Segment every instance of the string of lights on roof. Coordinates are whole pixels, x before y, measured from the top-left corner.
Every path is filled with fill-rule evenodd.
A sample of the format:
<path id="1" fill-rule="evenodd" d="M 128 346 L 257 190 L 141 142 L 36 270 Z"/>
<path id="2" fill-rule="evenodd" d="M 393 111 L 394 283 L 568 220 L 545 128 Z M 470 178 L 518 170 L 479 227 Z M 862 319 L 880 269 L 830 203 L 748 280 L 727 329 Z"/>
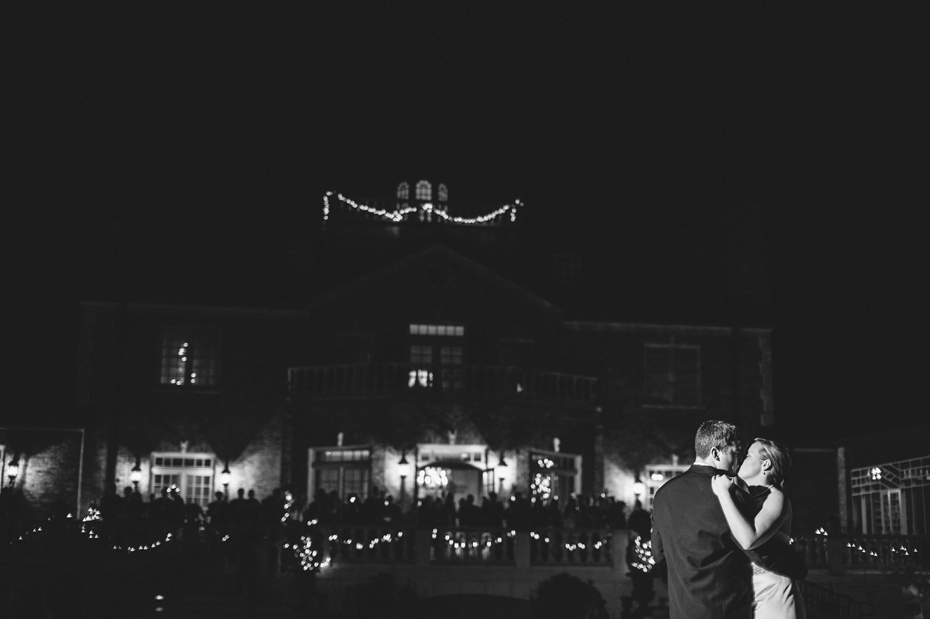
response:
<path id="1" fill-rule="evenodd" d="M 340 193 L 329 191 L 324 196 L 323 219 L 328 222 L 331 211 L 331 198 L 335 197 L 339 202 L 352 209 L 382 218 L 387 221 L 398 222 L 405 220 L 408 215 L 422 211 L 435 216 L 444 221 L 460 225 L 483 225 L 500 217 L 509 216 L 510 222 L 515 222 L 518 207 L 522 207 L 523 203 L 519 200 L 514 200 L 513 204 L 506 204 L 491 212 L 480 216 L 469 218 L 449 215 L 444 208 L 436 207 L 430 202 L 424 202 L 418 206 L 406 206 L 392 211 L 373 207 L 353 200 Z"/>

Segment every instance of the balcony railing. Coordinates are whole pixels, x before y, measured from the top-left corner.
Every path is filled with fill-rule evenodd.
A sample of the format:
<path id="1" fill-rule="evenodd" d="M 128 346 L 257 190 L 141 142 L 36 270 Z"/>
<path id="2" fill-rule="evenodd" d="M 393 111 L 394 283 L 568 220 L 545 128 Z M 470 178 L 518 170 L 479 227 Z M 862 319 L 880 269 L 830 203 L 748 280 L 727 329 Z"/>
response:
<path id="1" fill-rule="evenodd" d="M 930 569 L 930 536 L 857 535 L 841 538 L 818 535 L 810 538 L 796 538 L 795 543 L 797 548 L 803 555 L 809 567 L 816 568 L 872 568 L 881 569 L 905 567 L 909 566 L 924 569 Z"/>
<path id="2" fill-rule="evenodd" d="M 386 364 L 337 365 L 288 368 L 289 394 L 294 397 L 325 398 L 344 398 L 378 396 L 416 396 L 432 394 L 483 395 L 537 401 L 579 404 L 593 403 L 596 398 L 596 378 L 576 375 L 503 366 L 446 366 L 413 364 L 390 363 Z"/>
<path id="3" fill-rule="evenodd" d="M 626 537 L 620 532 L 589 529 L 542 529 L 538 531 L 520 532 L 504 528 L 462 527 L 439 527 L 428 529 L 397 527 L 336 525 L 320 528 L 319 539 L 325 540 L 321 560 L 325 563 L 400 563 L 438 565 L 484 565 L 565 566 L 604 567 L 625 569 L 622 555 L 618 558 L 612 542 L 615 535 L 620 534 L 625 543 Z"/>
<path id="4" fill-rule="evenodd" d="M 870 604 L 865 604 L 847 595 L 833 591 L 807 580 L 799 583 L 804 601 L 807 619 L 859 619 L 866 616 L 872 616 L 874 609 Z"/>

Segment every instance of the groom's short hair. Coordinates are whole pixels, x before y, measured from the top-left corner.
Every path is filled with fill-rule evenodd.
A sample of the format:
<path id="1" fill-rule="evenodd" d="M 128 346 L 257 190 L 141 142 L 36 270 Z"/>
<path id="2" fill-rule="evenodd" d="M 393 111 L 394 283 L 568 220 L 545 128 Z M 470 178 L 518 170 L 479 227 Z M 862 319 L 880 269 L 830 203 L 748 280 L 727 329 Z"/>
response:
<path id="1" fill-rule="evenodd" d="M 740 437 L 738 429 L 732 424 L 717 420 L 707 420 L 702 423 L 698 429 L 695 438 L 695 453 L 698 458 L 706 458 L 710 456 L 711 452 L 714 448 L 721 449 L 731 445 L 739 447 L 740 441 Z"/>

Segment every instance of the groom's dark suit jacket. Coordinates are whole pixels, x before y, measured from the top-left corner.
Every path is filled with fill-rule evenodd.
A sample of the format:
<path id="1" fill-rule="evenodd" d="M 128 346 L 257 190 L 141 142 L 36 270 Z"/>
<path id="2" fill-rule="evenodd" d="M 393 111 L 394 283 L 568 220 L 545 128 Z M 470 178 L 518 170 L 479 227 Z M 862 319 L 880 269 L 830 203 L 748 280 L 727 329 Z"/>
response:
<path id="1" fill-rule="evenodd" d="M 671 619 L 750 619 L 752 612 L 751 569 L 748 558 L 732 538 L 720 504 L 711 487 L 712 477 L 723 472 L 709 466 L 693 465 L 686 472 L 668 481 L 656 492 L 653 507 L 652 549 L 658 571 L 666 568 Z"/>

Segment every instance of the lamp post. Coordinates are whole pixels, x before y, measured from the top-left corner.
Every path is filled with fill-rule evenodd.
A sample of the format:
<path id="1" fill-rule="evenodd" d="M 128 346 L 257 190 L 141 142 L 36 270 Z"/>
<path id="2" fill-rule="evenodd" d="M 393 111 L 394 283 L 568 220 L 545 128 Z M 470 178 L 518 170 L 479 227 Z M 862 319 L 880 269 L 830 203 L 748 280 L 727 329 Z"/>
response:
<path id="1" fill-rule="evenodd" d="M 508 467 L 507 463 L 505 459 L 505 451 L 502 449 L 499 453 L 499 461 L 497 465 L 499 467 Z"/>
<path id="2" fill-rule="evenodd" d="M 20 471 L 20 469 L 18 458 L 15 454 L 12 459 L 9 463 L 7 467 L 7 473 L 10 487 L 14 486 L 16 478 L 17 478 Z"/>
<path id="3" fill-rule="evenodd" d="M 406 451 L 402 449 L 402 456 L 398 463 L 399 465 L 403 467 L 402 472 L 400 475 L 400 504 L 404 506 L 406 499 L 406 473 L 409 463 L 406 457 Z"/>
<path id="4" fill-rule="evenodd" d="M 139 460 L 137 459 L 135 466 L 131 469 L 131 473 L 130 478 L 134 486 L 134 491 L 138 494 L 138 487 L 142 477 L 142 474 Z"/>
<path id="5" fill-rule="evenodd" d="M 228 487 L 230 482 L 231 476 L 227 463 L 224 468 L 220 475 L 220 480 L 224 488 L 224 496 L 228 501 Z"/>
<path id="6" fill-rule="evenodd" d="M 641 479 L 637 476 L 634 482 L 633 487 L 633 492 L 637 500 L 640 500 L 645 490 L 645 486 Z"/>

